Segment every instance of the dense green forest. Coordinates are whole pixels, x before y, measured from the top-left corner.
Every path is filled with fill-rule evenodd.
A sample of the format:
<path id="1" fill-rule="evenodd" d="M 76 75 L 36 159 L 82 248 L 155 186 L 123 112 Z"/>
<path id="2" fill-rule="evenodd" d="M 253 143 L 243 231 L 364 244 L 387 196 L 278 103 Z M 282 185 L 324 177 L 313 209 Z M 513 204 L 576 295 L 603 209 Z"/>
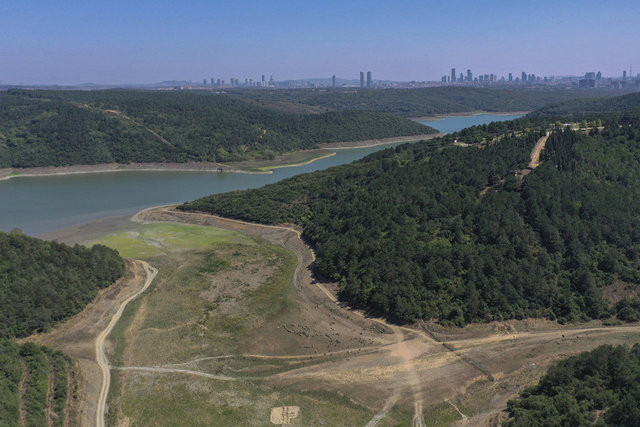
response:
<path id="1" fill-rule="evenodd" d="M 511 427 L 522 426 L 623 426 L 634 427 L 640 425 L 640 345 L 636 344 L 632 347 L 603 345 L 590 352 L 586 352 L 559 362 L 551 367 L 536 386 L 526 389 L 521 395 L 521 399 L 509 401 L 508 406 L 511 418 L 502 425 Z"/>
<path id="2" fill-rule="evenodd" d="M 230 92 L 236 96 L 257 99 L 295 103 L 320 107 L 330 110 L 364 110 L 391 113 L 404 117 L 415 117 L 475 111 L 503 112 L 510 111 L 530 111 L 552 103 L 586 97 L 610 96 L 623 93 L 619 90 L 607 89 L 542 89 L 518 88 L 498 89 L 462 87 L 434 87 L 432 88 L 406 89 L 361 89 L 357 88 L 329 89 L 263 90 L 238 90 Z"/>
<path id="3" fill-rule="evenodd" d="M 552 104 L 533 111 L 530 115 L 541 116 L 549 116 L 553 115 L 566 116 L 581 116 L 596 113 L 612 113 L 640 111 L 640 92 L 636 92 L 630 94 L 614 97 L 576 99 Z"/>
<path id="4" fill-rule="evenodd" d="M 272 158 L 274 154 L 316 147 L 318 143 L 363 140 L 408 135 L 435 133 L 435 129 L 387 113 L 360 111 L 331 112 L 316 114 L 287 113 L 264 107 L 255 102 L 227 96 L 207 93 L 131 91 L 123 90 L 89 91 L 41 91 L 12 90 L 0 94 L 0 167 L 24 167 L 106 163 L 207 161 L 222 162 L 255 158 Z"/>
<path id="5" fill-rule="evenodd" d="M 72 371 L 71 360 L 61 352 L 31 343 L 21 345 L 9 340 L 0 340 L 0 426 L 21 426 L 20 418 L 22 413 L 27 426 L 44 426 L 48 425 L 59 426 L 65 425 L 65 406 L 71 390 L 69 379 Z M 23 391 L 19 388 L 24 378 Z"/>
<path id="6" fill-rule="evenodd" d="M 295 223 L 303 226 L 304 236 L 315 247 L 317 258 L 313 269 L 321 276 L 339 282 L 341 299 L 355 306 L 365 307 L 400 321 L 436 318 L 446 324 L 462 325 L 470 322 L 542 316 L 563 321 L 608 317 L 619 312 L 621 320 L 637 317 L 640 304 L 614 305 L 602 297 L 605 288 L 624 285 L 636 289 L 640 279 L 640 118 L 633 114 L 602 119 L 603 128 L 577 132 L 559 127 L 553 130 L 543 154 L 543 164 L 524 177 L 514 174 L 527 166 L 533 145 L 549 129 L 555 127 L 554 120 L 535 117 L 474 127 L 438 140 L 404 145 L 373 154 L 355 163 L 291 178 L 259 189 L 215 195 L 182 205 L 180 209 L 207 212 L 265 223 Z M 455 139 L 473 146 L 460 147 L 449 144 Z"/>
<path id="7" fill-rule="evenodd" d="M 123 275 L 125 270 L 124 262 L 115 251 L 99 244 L 89 248 L 78 245 L 71 247 L 64 244 L 42 240 L 24 235 L 18 231 L 8 233 L 0 232 L 0 338 L 13 337 L 23 337 L 35 332 L 44 330 L 58 322 L 67 319 L 82 310 L 95 296 L 100 289 L 108 286 Z"/>

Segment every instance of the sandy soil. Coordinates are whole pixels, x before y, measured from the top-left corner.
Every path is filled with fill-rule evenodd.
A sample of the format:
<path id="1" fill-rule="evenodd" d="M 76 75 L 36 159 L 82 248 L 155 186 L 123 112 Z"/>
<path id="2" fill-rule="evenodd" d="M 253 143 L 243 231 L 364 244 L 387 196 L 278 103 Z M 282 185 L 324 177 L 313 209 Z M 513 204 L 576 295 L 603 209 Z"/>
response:
<path id="1" fill-rule="evenodd" d="M 410 117 L 409 120 L 418 121 L 428 121 L 442 119 L 448 117 L 476 116 L 484 114 L 501 115 L 517 115 L 519 114 L 524 115 L 529 113 L 530 111 L 499 112 L 480 111 L 473 112 L 466 112 L 456 113 L 442 114 L 438 114 L 431 116 Z"/>
<path id="2" fill-rule="evenodd" d="M 319 147 L 327 149 L 337 149 L 360 148 L 371 147 L 380 145 L 384 145 L 403 142 L 408 142 L 432 139 L 446 135 L 442 133 L 436 133 L 434 134 L 426 134 L 395 137 L 380 139 L 346 142 L 324 143 L 319 145 Z"/>
<path id="3" fill-rule="evenodd" d="M 77 373 L 78 388 L 77 393 L 78 398 L 72 403 L 71 414 L 71 424 L 84 425 L 92 425 L 96 423 L 96 411 L 103 382 L 103 373 L 96 359 L 96 339 L 105 329 L 124 301 L 136 295 L 144 285 L 147 275 L 144 264 L 134 261 L 127 261 L 127 273 L 124 277 L 109 287 L 101 291 L 98 295 L 82 312 L 45 334 L 39 334 L 28 337 L 23 341 L 31 341 L 48 346 L 62 351 L 73 359 Z"/>

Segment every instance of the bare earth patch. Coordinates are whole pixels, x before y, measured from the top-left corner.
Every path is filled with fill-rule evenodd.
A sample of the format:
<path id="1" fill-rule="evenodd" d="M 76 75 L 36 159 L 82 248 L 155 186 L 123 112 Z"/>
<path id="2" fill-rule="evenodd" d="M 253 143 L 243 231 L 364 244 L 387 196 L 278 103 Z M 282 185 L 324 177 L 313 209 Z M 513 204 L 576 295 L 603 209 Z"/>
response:
<path id="1" fill-rule="evenodd" d="M 290 424 L 292 420 L 298 417 L 301 409 L 297 406 L 283 406 L 281 407 L 276 407 L 272 408 L 270 416 L 270 423 L 278 425 L 283 425 Z"/>

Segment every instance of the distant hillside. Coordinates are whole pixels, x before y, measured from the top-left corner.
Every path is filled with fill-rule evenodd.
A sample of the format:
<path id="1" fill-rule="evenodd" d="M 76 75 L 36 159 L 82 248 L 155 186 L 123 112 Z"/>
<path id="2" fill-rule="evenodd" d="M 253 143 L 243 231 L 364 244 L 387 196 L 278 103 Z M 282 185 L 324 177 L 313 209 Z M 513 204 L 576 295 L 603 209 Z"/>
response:
<path id="1" fill-rule="evenodd" d="M 448 324 L 462 325 L 470 322 L 529 317 L 546 317 L 562 321 L 606 317 L 618 313 L 621 319 L 637 318 L 640 302 L 615 305 L 602 294 L 612 295 L 611 288 L 624 287 L 630 296 L 638 294 L 640 251 L 640 117 L 604 120 L 605 128 L 587 133 L 554 129 L 542 154 L 543 164 L 525 176 L 513 176 L 529 164 L 532 147 L 557 119 L 531 118 L 474 127 L 429 143 L 408 144 L 378 152 L 354 163 L 288 179 L 259 189 L 214 195 L 181 205 L 181 210 L 206 212 L 265 223 L 296 223 L 303 227 L 305 237 L 314 245 L 317 257 L 314 268 L 318 274 L 340 283 L 340 298 L 353 306 L 365 307 L 399 321 L 434 318 Z M 473 147 L 451 146 L 454 138 Z"/>
<path id="2" fill-rule="evenodd" d="M 636 344 L 632 347 L 603 345 L 589 352 L 585 352 L 554 364 L 540 380 L 538 384 L 523 391 L 520 399 L 508 401 L 508 410 L 512 417 L 502 425 L 509 427 L 526 426 L 636 426 L 640 425 L 640 402 L 639 398 L 640 366 L 640 345 Z"/>
<path id="3" fill-rule="evenodd" d="M 318 143 L 366 140 L 398 136 L 436 133 L 435 129 L 388 114 L 378 112 L 350 111 L 313 114 L 277 110 L 288 109 L 286 105 L 261 106 L 258 102 L 207 93 L 159 92 L 117 90 L 97 91 L 38 91 L 12 90 L 0 95 L 0 167 L 23 167 L 110 163 L 211 161 L 220 162 L 258 158 L 271 158 L 274 154 L 315 147 Z"/>
<path id="4" fill-rule="evenodd" d="M 0 338 L 23 337 L 38 331 L 42 331 L 78 313 L 94 298 L 99 290 L 110 285 L 124 274 L 125 264 L 116 251 L 100 245 L 89 248 L 77 245 L 73 247 L 54 242 L 45 241 L 27 236 L 17 232 L 8 233 L 0 232 Z"/>
<path id="5" fill-rule="evenodd" d="M 578 99 L 557 103 L 537 109 L 530 115 L 542 116 L 546 115 L 565 116 L 584 115 L 596 113 L 609 113 L 632 112 L 640 111 L 640 92 L 636 92 L 630 94 L 613 97 Z"/>
<path id="6" fill-rule="evenodd" d="M 579 98 L 618 95 L 623 93 L 619 90 L 601 89 L 525 89 L 519 88 L 497 89 L 462 87 L 436 87 L 432 88 L 406 89 L 361 89 L 357 88 L 329 89 L 261 90 L 238 90 L 230 92 L 237 97 L 288 102 L 320 107 L 328 110 L 364 110 L 391 113 L 404 117 L 415 117 L 476 111 L 500 112 L 515 111 L 530 111 L 552 103 Z"/>

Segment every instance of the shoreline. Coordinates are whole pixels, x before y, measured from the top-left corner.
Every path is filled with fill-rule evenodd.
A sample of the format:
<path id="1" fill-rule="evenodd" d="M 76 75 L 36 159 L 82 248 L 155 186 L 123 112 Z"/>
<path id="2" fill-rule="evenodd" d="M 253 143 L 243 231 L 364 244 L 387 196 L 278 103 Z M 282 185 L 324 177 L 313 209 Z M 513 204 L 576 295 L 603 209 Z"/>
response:
<path id="1" fill-rule="evenodd" d="M 191 162 L 187 163 L 142 163 L 120 164 L 114 163 L 90 165 L 50 166 L 26 168 L 22 169 L 18 168 L 8 168 L 0 169 L 0 181 L 8 180 L 12 178 L 26 177 L 64 176 L 68 175 L 102 173 L 123 172 L 201 172 L 265 174 L 271 172 L 263 172 L 255 170 L 245 170 L 222 164 L 207 162 Z"/>
<path id="2" fill-rule="evenodd" d="M 132 163 L 126 164 L 112 163 L 89 165 L 49 166 L 22 168 L 0 168 L 0 181 L 5 181 L 12 178 L 29 177 L 65 176 L 69 175 L 103 173 L 124 172 L 192 172 L 232 173 L 247 174 L 273 174 L 273 169 L 304 166 L 318 160 L 330 157 L 336 154 L 334 150 L 315 158 L 292 164 L 280 164 L 256 166 L 237 166 L 232 163 L 228 164 L 208 162 L 169 163 Z M 327 143 L 318 144 L 319 149 L 330 150 L 365 148 L 404 142 L 409 142 L 430 139 L 443 136 L 443 132 L 434 134 L 428 134 L 394 137 L 370 140 Z"/>
<path id="3" fill-rule="evenodd" d="M 367 148 L 376 146 L 410 142 L 433 139 L 444 136 L 446 133 L 436 132 L 438 133 L 412 135 L 408 136 L 392 137 L 372 140 L 354 141 L 347 142 L 327 143 L 319 144 L 320 148 L 331 150 L 338 150 L 362 148 Z"/>
<path id="4" fill-rule="evenodd" d="M 302 162 L 291 164 L 284 164 L 280 165 L 266 166 L 257 167 L 254 169 L 267 172 L 267 171 L 271 173 L 273 169 L 304 166 L 312 163 L 316 161 L 331 157 L 337 154 L 335 152 L 331 152 Z"/>
<path id="5" fill-rule="evenodd" d="M 425 116 L 409 117 L 406 119 L 419 122 L 424 121 L 432 121 L 441 120 L 448 117 L 458 117 L 471 116 L 484 115 L 488 114 L 501 116 L 518 115 L 526 115 L 532 111 L 524 111 L 502 112 L 478 111 L 474 111 L 470 112 L 451 113 L 445 114 L 438 114 L 431 116 Z"/>

